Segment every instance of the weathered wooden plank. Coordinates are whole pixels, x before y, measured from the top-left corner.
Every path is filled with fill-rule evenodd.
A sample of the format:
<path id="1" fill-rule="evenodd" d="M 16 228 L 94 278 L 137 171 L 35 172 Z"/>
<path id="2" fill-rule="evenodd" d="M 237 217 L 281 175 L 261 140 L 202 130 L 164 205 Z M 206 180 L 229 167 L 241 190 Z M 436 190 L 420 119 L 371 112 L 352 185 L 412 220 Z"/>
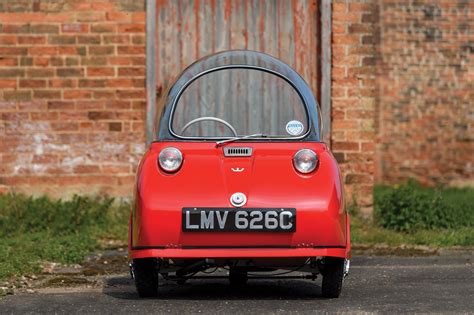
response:
<path id="1" fill-rule="evenodd" d="M 196 9 L 196 1 L 180 0 L 179 5 L 179 14 L 181 22 L 180 47 L 181 61 L 182 69 L 188 66 L 196 60 L 198 55 L 196 48 L 197 38 L 198 34 L 196 26 L 197 17 L 195 7 Z M 197 105 L 194 99 L 187 92 L 183 97 L 183 101 L 182 105 L 187 107 L 183 114 L 175 118 L 179 119 L 178 125 L 182 127 L 190 120 L 198 117 L 197 112 Z"/>
<path id="2" fill-rule="evenodd" d="M 331 138 L 330 136 L 331 132 L 331 9 L 331 0 L 321 0 L 321 54 L 321 71 L 321 109 L 323 130 L 322 133 L 322 140 L 330 146 Z"/>
<path id="3" fill-rule="evenodd" d="M 246 108 L 247 118 L 249 125 L 248 133 L 251 134 L 258 133 L 261 129 L 262 122 L 258 119 L 263 116 L 263 107 L 258 103 L 262 100 L 259 97 L 261 90 L 261 80 L 258 79 L 261 77 L 256 71 L 250 71 L 246 82 L 247 86 Z M 248 0 L 246 3 L 247 8 L 246 13 L 247 13 L 246 18 L 247 23 L 246 27 L 248 32 L 247 49 L 258 51 L 262 50 L 260 46 L 260 38 L 263 34 L 260 33 L 260 1 L 256 0 Z"/>
<path id="4" fill-rule="evenodd" d="M 216 52 L 228 50 L 230 46 L 230 1 L 217 0 L 215 4 L 215 22 L 213 31 L 215 35 L 214 46 L 214 51 Z M 225 110 L 229 104 L 226 98 L 231 94 L 227 90 L 230 83 L 230 76 L 228 71 L 223 71 L 217 81 L 218 87 L 216 94 L 216 116 L 230 122 L 231 121 L 229 113 Z M 228 128 L 221 124 L 216 124 L 217 135 L 230 135 Z"/>
<path id="5" fill-rule="evenodd" d="M 155 63 L 156 45 L 155 47 L 156 39 L 155 35 L 156 29 L 156 0 L 148 0 L 146 8 L 146 60 L 146 82 L 147 94 L 146 117 L 146 142 L 148 146 L 156 137 L 155 127 L 156 125 L 156 72 Z"/>

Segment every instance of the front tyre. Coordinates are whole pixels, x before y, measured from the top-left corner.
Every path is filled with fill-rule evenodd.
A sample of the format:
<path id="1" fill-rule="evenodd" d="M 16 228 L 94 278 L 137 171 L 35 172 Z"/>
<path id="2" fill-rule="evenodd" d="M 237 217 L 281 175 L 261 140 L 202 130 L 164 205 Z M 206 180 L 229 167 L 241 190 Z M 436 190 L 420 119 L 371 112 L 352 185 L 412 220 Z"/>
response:
<path id="1" fill-rule="evenodd" d="M 342 285 L 344 277 L 344 258 L 329 257 L 324 258 L 322 288 L 322 296 L 326 298 L 338 298 L 340 294 L 342 289 Z"/>
<path id="2" fill-rule="evenodd" d="M 133 259 L 133 270 L 135 283 L 138 295 L 141 297 L 156 297 L 158 293 L 158 281 L 157 260 L 153 258 L 145 258 L 141 259 Z"/>

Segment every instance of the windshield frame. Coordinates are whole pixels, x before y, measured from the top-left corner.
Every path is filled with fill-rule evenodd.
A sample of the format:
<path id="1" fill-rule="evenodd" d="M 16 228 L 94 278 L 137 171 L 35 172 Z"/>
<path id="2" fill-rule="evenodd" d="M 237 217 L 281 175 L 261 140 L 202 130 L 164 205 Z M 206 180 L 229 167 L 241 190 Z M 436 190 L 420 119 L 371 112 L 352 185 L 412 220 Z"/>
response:
<path id="1" fill-rule="evenodd" d="M 271 136 L 242 139 L 236 141 L 253 141 L 272 140 L 276 141 L 281 140 L 287 141 L 304 139 L 306 137 L 311 133 L 312 127 L 312 120 L 310 116 L 310 112 L 308 109 L 308 105 L 300 91 L 294 83 L 287 77 L 280 73 L 270 69 L 258 66 L 242 64 L 232 64 L 230 65 L 223 65 L 206 70 L 199 73 L 194 76 L 183 85 L 178 92 L 171 105 L 171 111 L 168 123 L 168 130 L 172 136 L 182 140 L 196 140 L 207 141 L 226 140 L 236 137 L 234 136 L 215 136 L 211 137 L 193 136 L 184 136 L 176 134 L 173 130 L 172 127 L 173 120 L 176 107 L 182 95 L 192 83 L 201 77 L 210 73 L 230 69 L 247 69 L 261 71 L 274 75 L 282 79 L 288 83 L 298 95 L 305 110 L 307 126 L 306 131 L 303 135 L 290 137 Z M 238 135 L 242 137 L 247 135 Z"/>

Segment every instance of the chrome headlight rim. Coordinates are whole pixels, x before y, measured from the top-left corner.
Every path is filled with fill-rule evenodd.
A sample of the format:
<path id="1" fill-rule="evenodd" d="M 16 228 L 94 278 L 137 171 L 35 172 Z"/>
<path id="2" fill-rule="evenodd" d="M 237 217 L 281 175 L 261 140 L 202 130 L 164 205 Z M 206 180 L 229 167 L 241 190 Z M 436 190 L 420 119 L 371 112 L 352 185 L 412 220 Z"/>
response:
<path id="1" fill-rule="evenodd" d="M 315 171 L 318 166 L 319 162 L 319 160 L 318 156 L 314 151 L 310 149 L 305 148 L 297 151 L 293 157 L 293 159 L 292 159 L 295 170 L 302 174 L 306 175 L 311 173 Z M 313 164 L 308 167 L 302 167 L 300 159 L 302 154 L 309 154 L 310 158 L 311 156 L 313 161 L 312 163 Z M 310 161 L 305 161 L 303 162 L 307 163 Z"/>
<path id="2" fill-rule="evenodd" d="M 160 169 L 167 173 L 174 173 L 178 171 L 181 167 L 183 163 L 183 156 L 180 150 L 174 147 L 166 147 L 161 150 L 158 157 L 158 162 Z"/>

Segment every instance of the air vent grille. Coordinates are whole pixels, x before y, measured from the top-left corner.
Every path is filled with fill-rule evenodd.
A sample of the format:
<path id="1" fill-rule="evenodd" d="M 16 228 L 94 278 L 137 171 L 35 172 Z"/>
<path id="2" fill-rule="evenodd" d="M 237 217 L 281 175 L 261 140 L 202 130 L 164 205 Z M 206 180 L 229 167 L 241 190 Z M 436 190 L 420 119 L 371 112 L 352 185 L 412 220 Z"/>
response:
<path id="1" fill-rule="evenodd" d="M 224 147 L 223 150 L 224 152 L 224 156 L 229 157 L 247 157 L 252 155 L 252 148 L 246 147 Z"/>

